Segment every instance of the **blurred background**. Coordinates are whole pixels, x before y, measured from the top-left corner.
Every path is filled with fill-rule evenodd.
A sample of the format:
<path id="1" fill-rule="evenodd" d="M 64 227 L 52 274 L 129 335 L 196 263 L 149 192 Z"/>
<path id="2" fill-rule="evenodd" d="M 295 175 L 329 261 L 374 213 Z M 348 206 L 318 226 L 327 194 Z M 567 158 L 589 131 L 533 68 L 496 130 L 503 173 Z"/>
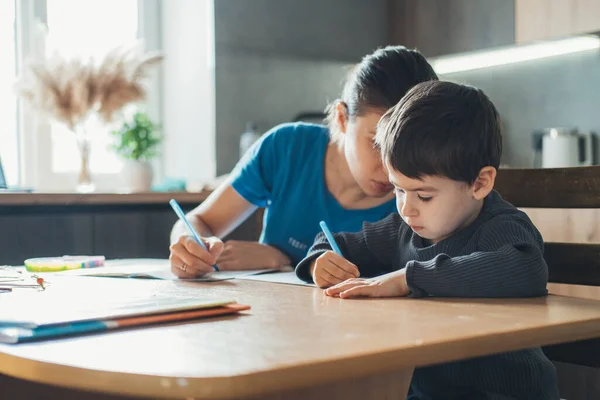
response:
<path id="1" fill-rule="evenodd" d="M 248 144 L 276 124 L 300 119 L 318 122 L 327 103 L 338 96 L 347 68 L 378 47 L 394 43 L 417 48 L 432 61 L 443 78 L 477 85 L 487 92 L 500 110 L 506 128 L 503 164 L 516 167 L 549 166 L 554 162 L 572 165 L 597 162 L 595 132 L 600 126 L 596 89 L 600 83 L 600 63 L 597 37 L 586 35 L 600 29 L 600 2 L 589 0 L 554 2 L 531 0 L 185 0 L 1 0 L 0 5 L 0 145 L 0 157 L 8 186 L 20 186 L 46 192 L 67 192 L 75 190 L 82 163 L 76 140 L 68 127 L 52 118 L 43 118 L 16 95 L 13 86 L 29 58 L 52 50 L 66 57 L 94 56 L 100 59 L 111 49 L 142 39 L 147 52 L 158 51 L 165 57 L 148 76 L 144 101 L 135 103 L 160 131 L 161 139 L 149 160 L 153 171 L 152 182 L 154 190 L 169 190 L 169 181 L 175 189 L 198 189 L 230 171 Z M 126 158 L 114 151 L 115 124 L 89 123 L 89 166 L 94 192 L 130 191 L 123 179 Z M 575 158 L 559 153 L 549 143 L 542 149 L 543 136 L 570 136 L 581 155 Z M 42 47 L 36 32 L 39 21 L 48 28 L 46 43 Z M 543 40 L 545 47 L 529 46 Z"/>

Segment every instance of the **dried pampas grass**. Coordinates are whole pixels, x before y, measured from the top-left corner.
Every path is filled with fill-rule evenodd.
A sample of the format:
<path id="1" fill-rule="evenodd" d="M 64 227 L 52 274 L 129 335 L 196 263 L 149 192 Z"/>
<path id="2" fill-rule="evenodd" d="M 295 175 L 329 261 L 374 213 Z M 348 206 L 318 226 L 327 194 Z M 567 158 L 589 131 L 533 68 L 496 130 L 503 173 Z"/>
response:
<path id="1" fill-rule="evenodd" d="M 151 69 L 161 62 L 163 58 L 159 53 L 144 53 L 141 42 L 132 46 L 116 48 L 108 52 L 100 62 L 96 62 L 92 59 L 68 59 L 55 52 L 52 56 L 30 61 L 25 67 L 15 86 L 15 92 L 37 110 L 65 124 L 74 131 L 77 125 L 85 121 L 92 113 L 96 113 L 107 123 L 111 122 L 115 116 L 127 104 L 144 101 L 146 97 L 145 81 L 148 77 Z"/>

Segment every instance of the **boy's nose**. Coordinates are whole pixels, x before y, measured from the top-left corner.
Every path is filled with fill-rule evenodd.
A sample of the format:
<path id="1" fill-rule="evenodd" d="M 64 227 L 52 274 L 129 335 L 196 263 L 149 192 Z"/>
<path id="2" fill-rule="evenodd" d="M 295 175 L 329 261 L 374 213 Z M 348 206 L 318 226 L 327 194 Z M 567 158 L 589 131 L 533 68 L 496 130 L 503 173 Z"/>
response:
<path id="1" fill-rule="evenodd" d="M 401 212 L 404 217 L 414 217 L 418 215 L 418 209 L 414 206 L 412 201 L 408 201 L 405 199 Z"/>

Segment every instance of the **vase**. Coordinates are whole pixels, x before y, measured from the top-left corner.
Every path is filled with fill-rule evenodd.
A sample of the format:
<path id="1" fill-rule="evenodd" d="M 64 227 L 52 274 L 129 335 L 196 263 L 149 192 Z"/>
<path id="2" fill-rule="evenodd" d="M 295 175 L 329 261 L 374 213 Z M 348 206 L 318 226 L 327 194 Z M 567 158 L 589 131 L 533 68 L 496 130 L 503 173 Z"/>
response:
<path id="1" fill-rule="evenodd" d="M 125 181 L 127 191 L 132 192 L 146 192 L 151 191 L 153 176 L 153 172 L 151 164 L 147 161 L 127 160 L 124 162 L 122 174 Z"/>
<path id="2" fill-rule="evenodd" d="M 79 193 L 90 193 L 95 191 L 95 184 L 93 183 L 90 168 L 90 156 L 91 144 L 90 139 L 83 125 L 79 125 L 74 129 L 76 136 L 80 159 L 80 167 L 76 190 Z"/>

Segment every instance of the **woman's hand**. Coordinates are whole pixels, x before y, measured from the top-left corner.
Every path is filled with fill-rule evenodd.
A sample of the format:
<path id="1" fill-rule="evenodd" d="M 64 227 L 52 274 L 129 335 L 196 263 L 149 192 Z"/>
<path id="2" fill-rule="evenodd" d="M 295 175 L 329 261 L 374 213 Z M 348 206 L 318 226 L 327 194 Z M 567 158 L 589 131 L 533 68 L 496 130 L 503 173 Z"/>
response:
<path id="1" fill-rule="evenodd" d="M 245 241 L 229 240 L 224 244 L 224 248 L 217 259 L 217 264 L 220 270 L 250 270 L 270 268 L 271 269 L 278 269 L 286 265 L 291 265 L 291 260 L 286 255 L 276 248 L 271 246 L 252 241 Z"/>
<path id="2" fill-rule="evenodd" d="M 202 238 L 209 251 L 204 250 L 201 245 L 196 242 L 193 237 L 185 235 L 180 237 L 177 242 L 170 246 L 170 254 L 169 258 L 171 265 L 171 270 L 178 278 L 196 278 L 210 272 L 214 271 L 213 265 L 218 256 L 222 253 L 224 245 L 218 237 Z"/>

